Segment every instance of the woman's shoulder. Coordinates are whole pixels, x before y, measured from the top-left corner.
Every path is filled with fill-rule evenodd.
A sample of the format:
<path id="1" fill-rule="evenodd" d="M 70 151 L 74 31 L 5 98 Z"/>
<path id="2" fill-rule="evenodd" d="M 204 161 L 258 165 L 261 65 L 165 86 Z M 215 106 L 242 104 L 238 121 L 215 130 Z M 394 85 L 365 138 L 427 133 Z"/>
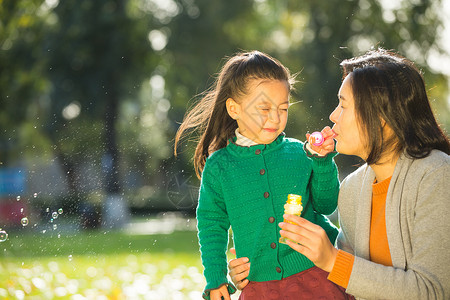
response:
<path id="1" fill-rule="evenodd" d="M 450 165 L 450 155 L 447 154 L 439 150 L 432 150 L 432 152 L 427 157 L 423 158 L 423 162 L 426 164 L 432 164 L 433 166 L 442 165 Z"/>
<path id="2" fill-rule="evenodd" d="M 446 169 L 450 169 L 450 156 L 442 151 L 437 150 L 433 150 L 427 157 L 417 159 L 411 158 L 406 157 L 406 160 L 411 160 L 410 167 L 409 167 L 411 171 L 414 170 L 421 173 L 426 173 L 441 169 L 442 168 Z"/>
<path id="3" fill-rule="evenodd" d="M 367 173 L 368 172 L 372 171 L 371 170 L 366 163 L 362 165 L 345 177 L 341 184 L 341 186 L 345 184 L 360 184 Z"/>

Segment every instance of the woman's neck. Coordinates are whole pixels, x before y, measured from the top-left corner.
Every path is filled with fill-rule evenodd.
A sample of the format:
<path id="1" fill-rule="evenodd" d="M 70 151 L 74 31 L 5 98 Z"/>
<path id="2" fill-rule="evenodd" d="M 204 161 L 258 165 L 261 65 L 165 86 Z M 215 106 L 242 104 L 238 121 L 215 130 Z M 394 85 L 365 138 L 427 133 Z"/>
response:
<path id="1" fill-rule="evenodd" d="M 392 176 L 394 172 L 395 167 L 398 160 L 398 155 L 392 155 L 387 158 L 381 160 L 382 162 L 375 164 L 370 165 L 375 174 L 376 180 L 378 182 L 380 182 Z"/>

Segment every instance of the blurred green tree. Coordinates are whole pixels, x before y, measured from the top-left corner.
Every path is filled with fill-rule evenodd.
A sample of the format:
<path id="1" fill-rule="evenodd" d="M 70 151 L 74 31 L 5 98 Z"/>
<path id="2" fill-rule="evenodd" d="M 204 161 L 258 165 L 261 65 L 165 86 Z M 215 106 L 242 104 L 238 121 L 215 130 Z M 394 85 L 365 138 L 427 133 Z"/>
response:
<path id="1" fill-rule="evenodd" d="M 121 225 L 126 217 L 125 205 L 123 200 L 119 164 L 120 151 L 118 145 L 117 128 L 120 104 L 125 97 L 135 97 L 142 82 L 148 76 L 155 64 L 154 60 L 158 59 L 154 54 L 148 39 L 152 18 L 148 15 L 137 14 L 133 1 L 113 0 L 85 1 L 70 0 L 61 2 L 52 10 L 57 22 L 48 30 L 44 44 L 49 70 L 47 74 L 52 83 L 50 98 L 52 105 L 46 121 L 47 134 L 51 139 L 54 149 L 61 161 L 67 174 L 75 174 L 78 163 L 90 158 L 101 167 L 103 182 L 107 196 L 104 220 L 110 226 Z M 72 180 L 72 192 L 76 192 L 76 186 Z"/>
<path id="2" fill-rule="evenodd" d="M 0 164 L 6 166 L 17 165 L 23 151 L 16 151 L 20 144 L 24 144 L 22 140 L 24 127 L 31 131 L 38 132 L 30 123 L 29 119 L 34 117 L 33 112 L 43 105 L 44 100 L 41 96 L 48 89 L 48 82 L 45 77 L 41 76 L 45 69 L 45 62 L 40 60 L 40 45 L 45 34 L 45 21 L 46 13 L 45 8 L 41 6 L 43 0 L 23 0 L 21 1 L 0 1 L 0 129 Z M 37 10 L 41 14 L 36 14 Z"/>

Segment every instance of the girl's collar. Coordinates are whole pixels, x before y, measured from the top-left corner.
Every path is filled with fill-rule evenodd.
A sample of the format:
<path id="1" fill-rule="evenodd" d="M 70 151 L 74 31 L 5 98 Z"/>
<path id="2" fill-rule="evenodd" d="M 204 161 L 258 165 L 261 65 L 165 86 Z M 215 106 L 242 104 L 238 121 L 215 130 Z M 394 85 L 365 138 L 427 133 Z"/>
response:
<path id="1" fill-rule="evenodd" d="M 257 143 L 241 134 L 238 127 L 235 131 L 236 138 L 235 143 L 236 145 L 249 147 L 252 146 L 257 145 Z"/>
<path id="2" fill-rule="evenodd" d="M 268 144 L 257 144 L 250 146 L 243 146 L 236 144 L 237 137 L 236 136 L 229 139 L 229 142 L 227 148 L 231 153 L 242 156 L 243 155 L 256 155 L 260 154 L 264 152 L 270 151 L 277 148 L 283 142 L 285 137 L 285 133 L 283 131 L 272 143 Z"/>

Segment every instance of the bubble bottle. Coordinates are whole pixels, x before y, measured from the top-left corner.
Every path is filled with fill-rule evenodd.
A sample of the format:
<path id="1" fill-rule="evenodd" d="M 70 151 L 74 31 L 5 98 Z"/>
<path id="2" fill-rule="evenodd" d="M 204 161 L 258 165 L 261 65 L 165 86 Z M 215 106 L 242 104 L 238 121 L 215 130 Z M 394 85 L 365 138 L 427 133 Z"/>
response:
<path id="1" fill-rule="evenodd" d="M 284 206 L 285 211 L 283 212 L 286 214 L 290 214 L 298 216 L 300 216 L 302 212 L 303 208 L 302 204 L 301 202 L 302 198 L 300 195 L 290 194 L 288 196 L 287 202 Z M 279 242 L 285 244 L 286 244 L 286 238 L 282 237 L 280 237 Z M 284 222 L 287 223 L 295 224 L 288 220 L 284 219 Z"/>

